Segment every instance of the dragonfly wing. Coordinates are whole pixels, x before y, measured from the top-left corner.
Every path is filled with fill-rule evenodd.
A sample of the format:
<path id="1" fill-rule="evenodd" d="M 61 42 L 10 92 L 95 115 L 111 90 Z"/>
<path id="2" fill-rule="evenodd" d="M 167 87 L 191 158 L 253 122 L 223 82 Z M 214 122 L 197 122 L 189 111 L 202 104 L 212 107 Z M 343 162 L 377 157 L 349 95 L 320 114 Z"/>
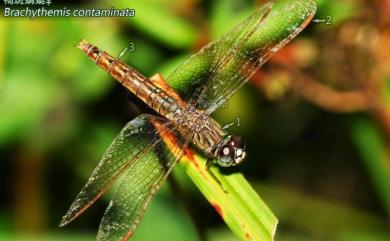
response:
<path id="1" fill-rule="evenodd" d="M 180 106 L 185 106 L 182 99 L 181 98 L 176 92 L 160 74 L 156 74 L 151 77 L 150 78 L 151 81 L 158 87 L 164 91 L 171 97 L 178 102 Z"/>
<path id="2" fill-rule="evenodd" d="M 102 159 L 92 174 L 87 183 L 78 195 L 61 221 L 60 226 L 64 226 L 76 218 L 99 198 L 104 192 L 108 190 L 119 177 L 140 158 L 154 148 L 161 141 L 160 134 L 174 127 L 172 123 L 159 117 L 150 115 L 141 115 L 128 123 L 121 131 L 104 154 Z M 157 130 L 152 123 L 152 121 L 159 121 L 163 127 Z"/>
<path id="3" fill-rule="evenodd" d="M 113 198 L 106 210 L 100 225 L 97 240 L 102 241 L 110 241 L 127 240 L 133 234 L 153 196 L 158 190 L 176 163 L 180 158 L 191 139 L 191 134 L 187 135 L 187 138 L 182 138 L 180 134 L 172 129 L 164 134 L 169 138 L 163 138 L 171 141 L 163 141 L 158 143 L 153 147 L 153 151 L 149 152 L 135 162 L 128 171 L 115 193 Z M 160 123 L 154 123 L 156 124 L 160 126 Z"/>
<path id="4" fill-rule="evenodd" d="M 246 19 L 241 23 L 218 40 L 212 42 L 201 49 L 201 50 L 194 54 L 174 71 L 166 80 L 177 92 L 183 100 L 187 101 L 199 95 L 199 90 L 218 75 L 219 69 L 224 65 L 226 61 L 234 55 L 232 48 L 239 45 L 239 42 L 243 40 L 240 36 L 243 36 L 249 30 L 248 26 L 252 25 L 256 22 L 261 21 L 262 17 L 266 16 L 269 12 L 271 10 L 272 4 L 267 4 L 261 8 L 261 9 L 251 16 Z"/>
<path id="5" fill-rule="evenodd" d="M 275 52 L 286 44 L 294 37 L 309 23 L 315 12 L 316 8 L 315 2 L 311 1 L 294 1 L 290 4 L 276 10 L 271 10 L 273 5 L 267 4 L 261 8 L 219 39 L 205 47 L 192 57 L 175 71 L 167 80 L 174 88 L 183 88 L 182 98 L 191 104 L 210 113 L 214 111 L 220 106 L 244 84 Z M 188 86 L 179 86 L 181 82 L 186 82 Z M 190 77 L 192 81 L 183 81 Z"/>

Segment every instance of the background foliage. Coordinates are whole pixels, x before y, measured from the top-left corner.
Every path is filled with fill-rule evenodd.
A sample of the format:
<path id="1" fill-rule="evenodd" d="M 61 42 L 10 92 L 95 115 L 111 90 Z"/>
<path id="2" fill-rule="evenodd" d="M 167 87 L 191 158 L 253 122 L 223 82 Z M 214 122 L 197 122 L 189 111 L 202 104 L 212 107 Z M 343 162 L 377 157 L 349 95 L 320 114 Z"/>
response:
<path id="1" fill-rule="evenodd" d="M 248 145 L 248 158 L 241 170 L 280 220 L 276 239 L 284 241 L 301 240 L 380 241 L 389 239 L 390 187 L 390 164 L 389 157 L 390 117 L 389 108 L 390 52 L 389 1 L 344 0 L 340 1 L 320 0 L 316 19 L 332 18 L 331 24 L 312 23 L 302 34 L 276 56 L 238 93 L 230 101 L 228 107 L 216 113 L 215 118 L 222 124 L 240 119 L 240 125 L 229 130 L 245 137 Z M 158 71 L 165 76 L 191 53 L 229 29 L 259 5 L 251 1 L 207 1 L 188 0 L 179 2 L 171 0 L 120 0 L 112 3 L 97 1 L 91 3 L 81 2 L 67 7 L 130 7 L 136 9 L 136 18 L 51 18 L 33 20 L 0 18 L 0 187 L 0 240 L 94 240 L 100 218 L 109 199 L 107 195 L 73 224 L 63 229 L 56 228 L 60 219 L 84 183 L 107 146 L 125 123 L 137 115 L 150 111 L 123 88 L 90 62 L 74 45 L 83 38 L 114 54 L 118 54 L 131 42 L 136 43 L 136 50 L 123 56 L 126 62 L 149 77 Z M 158 194 L 133 240 L 236 240 L 218 216 L 185 176 L 176 173 L 175 178 Z M 63 7 L 57 0 L 51 7 Z"/>

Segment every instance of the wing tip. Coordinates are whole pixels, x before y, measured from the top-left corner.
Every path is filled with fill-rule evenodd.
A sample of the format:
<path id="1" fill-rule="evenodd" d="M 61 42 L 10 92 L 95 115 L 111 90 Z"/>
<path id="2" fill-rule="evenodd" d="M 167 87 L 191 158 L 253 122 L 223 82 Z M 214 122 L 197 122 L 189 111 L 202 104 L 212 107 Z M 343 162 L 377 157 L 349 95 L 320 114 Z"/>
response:
<path id="1" fill-rule="evenodd" d="M 82 210 L 80 213 L 80 211 L 76 213 L 71 213 L 73 212 L 68 211 L 62 218 L 58 226 L 59 227 L 63 227 L 67 225 L 77 218 L 82 212 Z"/>
<path id="2" fill-rule="evenodd" d="M 87 209 L 93 204 L 95 200 L 85 205 L 81 208 L 75 208 L 75 202 L 73 203 L 72 204 L 69 209 L 63 217 L 58 226 L 59 227 L 63 227 L 67 225 L 77 218 Z"/>
<path id="3" fill-rule="evenodd" d="M 67 225 L 72 221 L 70 220 L 68 220 L 65 215 L 60 222 L 58 226 L 59 227 L 61 228 Z"/>

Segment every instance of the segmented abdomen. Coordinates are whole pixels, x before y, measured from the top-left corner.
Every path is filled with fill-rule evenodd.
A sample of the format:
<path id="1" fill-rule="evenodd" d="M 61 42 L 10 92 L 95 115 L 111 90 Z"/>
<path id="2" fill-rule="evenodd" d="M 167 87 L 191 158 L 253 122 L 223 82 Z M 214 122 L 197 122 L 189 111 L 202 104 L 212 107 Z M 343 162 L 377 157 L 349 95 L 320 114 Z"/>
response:
<path id="1" fill-rule="evenodd" d="M 95 46 L 83 40 L 76 46 L 81 49 L 84 53 L 106 72 L 112 76 L 139 98 L 161 115 L 172 120 L 172 113 L 176 113 L 179 108 L 177 101 L 170 96 L 163 90 L 153 84 L 153 82 L 135 70 L 121 61 Z"/>

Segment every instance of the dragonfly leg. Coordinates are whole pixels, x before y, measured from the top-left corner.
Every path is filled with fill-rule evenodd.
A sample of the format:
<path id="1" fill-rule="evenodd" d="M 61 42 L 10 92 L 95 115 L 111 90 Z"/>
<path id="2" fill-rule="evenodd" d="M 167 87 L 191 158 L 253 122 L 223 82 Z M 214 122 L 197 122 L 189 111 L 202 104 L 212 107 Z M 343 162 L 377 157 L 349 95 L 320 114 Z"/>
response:
<path id="1" fill-rule="evenodd" d="M 213 159 L 214 158 L 208 157 L 206 163 L 206 169 L 214 180 L 219 184 L 221 188 L 224 192 L 224 193 L 228 193 L 227 189 L 225 189 L 221 182 L 215 175 L 211 170 L 210 167 L 212 165 Z"/>

